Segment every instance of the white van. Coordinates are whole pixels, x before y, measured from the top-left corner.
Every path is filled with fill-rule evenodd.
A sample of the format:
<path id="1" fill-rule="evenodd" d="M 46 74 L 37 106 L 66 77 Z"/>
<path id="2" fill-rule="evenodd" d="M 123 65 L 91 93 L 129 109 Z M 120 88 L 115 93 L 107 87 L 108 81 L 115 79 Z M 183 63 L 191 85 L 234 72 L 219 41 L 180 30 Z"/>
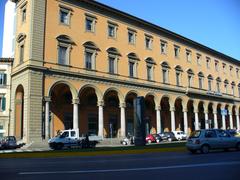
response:
<path id="1" fill-rule="evenodd" d="M 172 131 L 174 134 L 177 140 L 186 140 L 187 139 L 187 135 L 182 131 Z"/>

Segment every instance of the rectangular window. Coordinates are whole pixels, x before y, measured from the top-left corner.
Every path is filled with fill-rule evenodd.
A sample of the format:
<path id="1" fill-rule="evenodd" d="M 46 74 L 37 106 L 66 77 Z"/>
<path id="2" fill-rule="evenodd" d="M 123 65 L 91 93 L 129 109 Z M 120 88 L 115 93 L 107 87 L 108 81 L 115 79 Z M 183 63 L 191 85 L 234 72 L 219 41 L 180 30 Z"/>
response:
<path id="1" fill-rule="evenodd" d="M 192 87 L 192 77 L 193 79 L 192 75 L 188 75 L 188 87 Z"/>
<path id="2" fill-rule="evenodd" d="M 161 40 L 160 47 L 161 45 L 161 54 L 167 54 L 167 42 Z"/>
<path id="3" fill-rule="evenodd" d="M 217 84 L 217 92 L 220 93 L 220 82 L 217 82 L 216 86 Z"/>
<path id="4" fill-rule="evenodd" d="M 151 65 L 147 65 L 147 80 L 151 80 L 149 81 L 153 80 L 153 67 Z"/>
<path id="5" fill-rule="evenodd" d="M 223 72 L 226 73 L 226 64 L 224 63 L 222 64 L 223 70 Z"/>
<path id="6" fill-rule="evenodd" d="M 206 65 L 209 70 L 210 68 L 210 66 L 211 60 L 208 56 L 206 59 Z"/>
<path id="7" fill-rule="evenodd" d="M 69 25 L 70 14 L 69 10 L 64 9 L 60 9 L 60 23 L 64 24 Z"/>
<path id="8" fill-rule="evenodd" d="M 186 58 L 188 62 L 191 62 L 191 51 L 190 50 L 186 50 Z"/>
<path id="9" fill-rule="evenodd" d="M 208 82 L 208 90 L 211 91 L 212 89 L 212 80 L 209 79 Z"/>
<path id="10" fill-rule="evenodd" d="M 201 65 L 201 55 L 199 54 L 197 54 L 197 64 L 200 65 Z"/>
<path id="11" fill-rule="evenodd" d="M 24 57 L 24 45 L 21 45 L 20 48 L 20 53 L 19 51 L 20 55 L 20 63 L 23 63 Z"/>
<path id="12" fill-rule="evenodd" d="M 87 69 L 91 69 L 89 70 L 93 69 L 92 59 L 93 57 L 93 53 L 91 52 L 85 52 L 85 68 Z"/>
<path id="13" fill-rule="evenodd" d="M 176 85 L 179 86 L 180 86 L 180 74 L 181 76 L 180 72 L 176 72 Z"/>
<path id="14" fill-rule="evenodd" d="M 199 89 L 203 89 L 203 77 L 199 77 Z"/>
<path id="15" fill-rule="evenodd" d="M 23 9 L 22 10 L 22 22 L 26 22 L 26 8 L 25 8 Z"/>
<path id="16" fill-rule="evenodd" d="M 217 61 L 215 61 L 215 70 L 218 71 L 219 71 L 219 62 Z"/>
<path id="17" fill-rule="evenodd" d="M 163 83 L 168 83 L 168 71 L 165 69 L 162 70 L 163 76 Z"/>
<path id="18" fill-rule="evenodd" d="M 230 74 L 232 77 L 233 73 L 232 72 L 233 68 L 231 65 L 229 68 Z"/>
<path id="19" fill-rule="evenodd" d="M 236 68 L 236 75 L 238 79 L 239 77 L 239 70 L 240 69 Z"/>
<path id="20" fill-rule="evenodd" d="M 5 111 L 6 109 L 6 98 L 4 97 L 0 97 L 0 111 Z"/>
<path id="21" fill-rule="evenodd" d="M 68 48 L 63 46 L 59 46 L 58 49 L 58 64 L 64 65 L 68 65 L 67 50 Z"/>
<path id="22" fill-rule="evenodd" d="M 136 39 L 136 33 L 133 31 L 129 30 L 128 33 L 128 42 L 131 44 L 135 44 L 136 40 L 135 37 Z"/>
<path id="23" fill-rule="evenodd" d="M 232 85 L 232 93 L 233 97 L 235 93 L 235 87 L 236 86 Z"/>
<path id="24" fill-rule="evenodd" d="M 174 46 L 174 54 L 175 58 L 179 58 L 180 51 L 180 47 L 175 45 Z"/>
<path id="25" fill-rule="evenodd" d="M 146 49 L 152 49 L 152 46 L 153 38 L 149 36 L 145 36 L 145 45 Z"/>
<path id="26" fill-rule="evenodd" d="M 109 24 L 108 25 L 108 36 L 112 38 L 116 38 L 116 28 L 117 30 L 116 25 L 110 24 Z"/>
<path id="27" fill-rule="evenodd" d="M 129 62 L 129 75 L 130 77 L 134 77 L 134 67 L 135 63 L 133 62 Z"/>
<path id="28" fill-rule="evenodd" d="M 93 27 L 93 20 L 88 18 L 86 18 L 86 31 L 94 32 Z"/>
<path id="29" fill-rule="evenodd" d="M 115 74 L 115 58 L 111 57 L 109 57 L 109 73 L 114 74 Z"/>
<path id="30" fill-rule="evenodd" d="M 225 82 L 224 87 L 225 93 L 228 94 L 228 90 L 227 86 L 228 86 Z"/>
<path id="31" fill-rule="evenodd" d="M 0 73 L 0 87 L 2 85 L 6 85 L 7 81 L 7 74 L 3 73 Z"/>

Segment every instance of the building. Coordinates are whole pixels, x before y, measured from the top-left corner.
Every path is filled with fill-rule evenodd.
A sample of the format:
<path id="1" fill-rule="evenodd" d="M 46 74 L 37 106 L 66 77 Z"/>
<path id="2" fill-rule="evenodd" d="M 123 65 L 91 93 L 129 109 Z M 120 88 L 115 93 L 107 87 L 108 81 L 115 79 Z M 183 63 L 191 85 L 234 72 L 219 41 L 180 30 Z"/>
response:
<path id="1" fill-rule="evenodd" d="M 11 83 L 11 71 L 12 67 L 13 59 L 9 58 L 0 58 L 0 138 L 2 138 L 4 136 L 8 135 L 9 130 L 10 114 L 10 101 Z"/>
<path id="2" fill-rule="evenodd" d="M 80 134 L 92 133 L 107 137 L 121 137 L 133 132 L 133 99 L 138 96 L 145 96 L 145 116 L 147 133 L 176 130 L 180 129 L 188 133 L 195 129 L 212 127 L 219 128 L 240 128 L 239 121 L 240 96 L 239 79 L 239 61 L 184 37 L 138 18 L 94 1 L 84 0 L 13 0 L 16 4 L 16 35 L 15 58 L 12 71 L 11 114 L 10 133 L 27 142 L 47 139 L 55 134 L 60 129 L 79 128 Z"/>

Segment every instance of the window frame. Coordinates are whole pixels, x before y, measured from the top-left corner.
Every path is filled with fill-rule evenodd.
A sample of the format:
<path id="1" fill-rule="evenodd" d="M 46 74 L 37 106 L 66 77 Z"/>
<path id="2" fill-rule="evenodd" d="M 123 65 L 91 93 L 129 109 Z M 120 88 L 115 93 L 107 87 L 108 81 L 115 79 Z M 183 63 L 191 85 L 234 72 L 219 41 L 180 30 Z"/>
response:
<path id="1" fill-rule="evenodd" d="M 145 34 L 145 48 L 148 50 L 152 50 L 153 48 L 153 37 L 150 35 Z"/>
<path id="2" fill-rule="evenodd" d="M 180 46 L 176 45 L 174 45 L 174 57 L 178 59 L 180 58 Z"/>
<path id="3" fill-rule="evenodd" d="M 116 39 L 117 37 L 117 33 L 118 25 L 114 23 L 108 21 L 108 23 L 107 34 L 108 38 Z M 113 28 L 113 35 L 110 35 L 109 27 Z"/>
<path id="4" fill-rule="evenodd" d="M 167 41 L 161 40 L 160 41 L 160 48 L 161 54 L 165 54 L 166 56 L 167 52 Z"/>
<path id="5" fill-rule="evenodd" d="M 135 45 L 136 43 L 136 31 L 131 29 L 128 29 L 128 44 Z M 133 38 L 130 38 L 130 34 L 131 36 Z"/>
<path id="6" fill-rule="evenodd" d="M 186 49 L 186 56 L 187 62 L 191 62 L 192 60 L 192 51 L 188 49 Z"/>
<path id="7" fill-rule="evenodd" d="M 132 58 L 128 58 L 128 65 L 129 67 L 128 66 L 129 76 L 131 78 L 137 78 L 137 60 Z M 132 70 L 130 68 L 131 67 L 130 64 L 134 65 L 132 66 Z M 131 72 L 131 70 L 132 71 L 132 75 Z"/>
<path id="8" fill-rule="evenodd" d="M 85 32 L 87 32 L 96 33 L 96 29 L 97 17 L 93 15 L 86 13 L 85 14 Z M 91 21 L 91 26 L 90 27 L 92 28 L 88 29 L 88 25 L 87 22 L 90 21 Z"/>

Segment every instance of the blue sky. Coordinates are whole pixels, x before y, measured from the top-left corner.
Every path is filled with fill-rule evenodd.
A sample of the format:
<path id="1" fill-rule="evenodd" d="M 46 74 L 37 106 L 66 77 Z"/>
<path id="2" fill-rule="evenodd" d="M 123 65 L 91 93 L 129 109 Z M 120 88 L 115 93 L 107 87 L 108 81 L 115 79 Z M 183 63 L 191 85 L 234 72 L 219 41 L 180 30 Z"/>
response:
<path id="1" fill-rule="evenodd" d="M 240 60 L 240 0 L 201 0 L 197 1 L 193 0 L 98 0 L 98 1 L 143 19 L 167 29 L 188 38 L 221 52 L 234 58 Z M 2 43 L 2 39 L 3 11 L 3 5 L 5 0 L 0 0 L 0 55 L 1 57 Z"/>

